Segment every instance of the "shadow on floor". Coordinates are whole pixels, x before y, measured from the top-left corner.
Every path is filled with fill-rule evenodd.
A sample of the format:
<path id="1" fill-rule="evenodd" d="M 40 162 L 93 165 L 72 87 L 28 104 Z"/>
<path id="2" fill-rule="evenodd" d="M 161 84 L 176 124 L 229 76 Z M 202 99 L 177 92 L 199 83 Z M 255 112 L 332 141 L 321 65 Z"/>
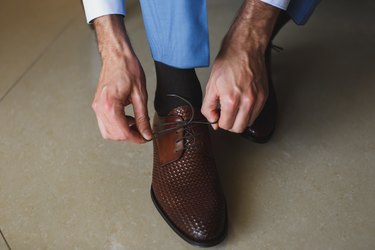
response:
<path id="1" fill-rule="evenodd" d="M 213 140 L 214 150 L 227 199 L 229 211 L 229 240 L 237 240 L 238 234 L 231 238 L 231 228 L 233 224 L 240 232 L 253 226 L 252 221 L 258 214 L 251 201 L 256 194 L 254 180 L 261 178 L 263 173 L 262 162 L 268 162 L 266 157 L 262 160 L 259 156 L 267 156 L 267 148 L 274 147 L 281 142 L 287 140 L 292 133 L 297 134 L 311 133 L 319 141 L 323 142 L 342 127 L 348 128 L 363 125 L 371 126 L 371 119 L 367 119 L 372 107 L 369 93 L 375 93 L 375 86 L 367 79 L 374 79 L 373 64 L 362 59 L 375 56 L 371 43 L 371 39 L 359 41 L 353 34 L 344 33 L 333 37 L 327 36 L 326 40 L 313 40 L 309 43 L 291 47 L 286 47 L 284 52 L 274 55 L 274 80 L 279 103 L 279 111 L 278 128 L 270 144 L 257 145 L 234 134 L 227 133 L 223 131 L 215 132 L 212 139 Z M 353 44 L 358 45 L 353 50 Z M 247 198 L 247 202 L 242 201 Z"/>

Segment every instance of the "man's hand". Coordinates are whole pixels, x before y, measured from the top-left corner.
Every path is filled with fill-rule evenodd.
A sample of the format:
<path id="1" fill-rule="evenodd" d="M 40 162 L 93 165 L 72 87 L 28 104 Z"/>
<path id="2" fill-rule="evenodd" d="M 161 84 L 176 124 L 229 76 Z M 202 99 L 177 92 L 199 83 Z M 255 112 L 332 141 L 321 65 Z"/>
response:
<path id="1" fill-rule="evenodd" d="M 152 135 L 147 108 L 147 100 L 146 81 L 144 72 L 132 48 L 128 39 L 122 17 L 115 15 L 110 15 L 96 18 L 94 22 L 97 35 L 99 51 L 102 58 L 102 67 L 95 97 L 92 106 L 96 114 L 100 130 L 103 138 L 108 139 L 134 142 L 139 144 L 151 139 Z M 134 105 L 133 106 L 135 118 L 125 115 L 124 107 L 130 104 Z"/>
<path id="2" fill-rule="evenodd" d="M 243 132 L 245 128 L 253 123 L 261 111 L 268 96 L 268 85 L 267 74 L 265 64 L 265 51 L 268 45 L 272 30 L 278 15 L 278 9 L 262 2 L 258 0 L 245 0 L 237 17 L 224 39 L 219 53 L 213 65 L 211 75 L 207 84 L 205 97 L 203 101 L 202 112 L 210 122 L 218 121 L 218 123 L 213 125 L 214 129 L 221 128 L 232 132 L 239 133 Z"/>

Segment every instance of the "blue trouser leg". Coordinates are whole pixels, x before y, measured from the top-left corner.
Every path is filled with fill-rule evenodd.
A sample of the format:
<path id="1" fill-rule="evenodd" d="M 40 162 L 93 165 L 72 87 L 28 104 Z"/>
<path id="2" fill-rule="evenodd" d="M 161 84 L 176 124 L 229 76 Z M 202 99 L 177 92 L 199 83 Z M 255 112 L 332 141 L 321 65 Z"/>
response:
<path id="1" fill-rule="evenodd" d="M 140 0 L 141 4 L 145 27 L 149 43 L 154 60 L 178 68 L 187 68 L 204 67 L 209 65 L 209 45 L 206 0 Z M 304 24 L 313 11 L 320 0 L 291 0 L 287 12 L 297 24 Z"/>
<path id="2" fill-rule="evenodd" d="M 320 0 L 291 0 L 287 11 L 290 16 L 296 24 L 302 25 L 306 23 L 314 11 L 318 4 L 319 4 Z"/>
<path id="3" fill-rule="evenodd" d="M 152 55 L 154 60 L 178 68 L 186 68 L 205 67 L 209 65 L 209 45 L 206 0 L 140 0 L 145 27 Z"/>

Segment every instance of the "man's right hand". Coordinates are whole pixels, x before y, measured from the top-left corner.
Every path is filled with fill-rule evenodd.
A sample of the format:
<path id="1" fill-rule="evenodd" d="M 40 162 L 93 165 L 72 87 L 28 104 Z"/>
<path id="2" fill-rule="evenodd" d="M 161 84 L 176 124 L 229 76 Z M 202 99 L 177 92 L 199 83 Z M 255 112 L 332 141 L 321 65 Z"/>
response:
<path id="1" fill-rule="evenodd" d="M 140 144 L 152 139 L 152 135 L 147 108 L 147 100 L 146 79 L 143 69 L 130 44 L 124 25 L 122 16 L 114 15 L 106 15 L 98 18 L 94 20 L 94 24 L 97 35 L 99 51 L 102 59 L 102 67 L 98 84 L 94 100 L 92 106 L 96 114 L 100 131 L 104 139 L 128 141 Z M 135 117 L 127 116 L 124 109 L 128 104 L 132 104 Z"/>

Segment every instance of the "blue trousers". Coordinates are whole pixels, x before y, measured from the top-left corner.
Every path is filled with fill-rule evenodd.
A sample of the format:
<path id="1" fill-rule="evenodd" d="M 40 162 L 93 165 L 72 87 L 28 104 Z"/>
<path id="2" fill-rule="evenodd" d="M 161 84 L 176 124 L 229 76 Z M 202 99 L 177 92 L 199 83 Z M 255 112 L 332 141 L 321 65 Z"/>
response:
<path id="1" fill-rule="evenodd" d="M 206 0 L 140 0 L 146 32 L 149 43 L 154 60 L 178 68 L 188 68 L 205 67 L 209 65 L 210 52 L 209 47 L 208 22 L 207 17 Z M 304 24 L 320 0 L 292 0 L 287 11 L 293 20 L 298 24 Z"/>

